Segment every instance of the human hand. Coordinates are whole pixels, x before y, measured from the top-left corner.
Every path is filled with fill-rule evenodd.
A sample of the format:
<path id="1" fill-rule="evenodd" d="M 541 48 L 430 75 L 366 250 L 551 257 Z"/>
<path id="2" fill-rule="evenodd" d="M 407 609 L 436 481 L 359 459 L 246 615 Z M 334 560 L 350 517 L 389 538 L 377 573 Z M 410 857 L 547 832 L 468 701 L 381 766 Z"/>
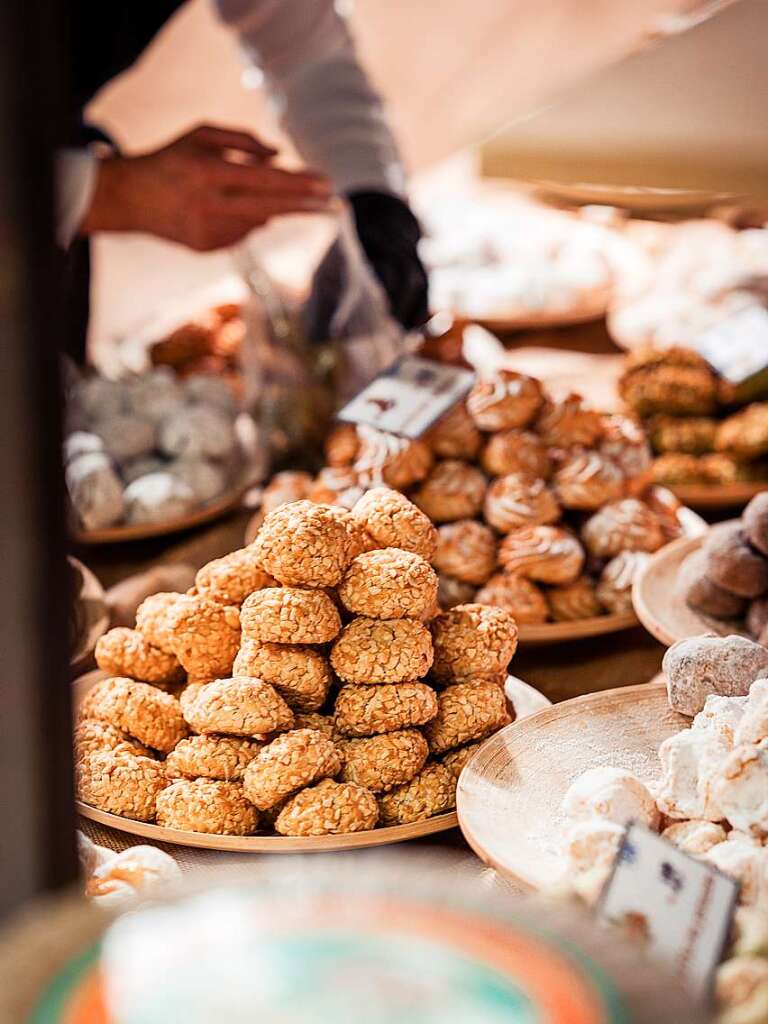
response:
<path id="1" fill-rule="evenodd" d="M 101 160 L 91 206 L 80 228 L 81 236 L 101 231 L 143 232 L 174 241 L 198 251 L 208 251 L 232 245 L 273 217 L 292 213 L 324 211 L 331 200 L 331 186 L 323 176 L 311 171 L 291 172 L 274 167 L 270 162 L 277 152 L 247 133 L 202 125 L 154 152 L 134 157 L 110 156 Z"/>

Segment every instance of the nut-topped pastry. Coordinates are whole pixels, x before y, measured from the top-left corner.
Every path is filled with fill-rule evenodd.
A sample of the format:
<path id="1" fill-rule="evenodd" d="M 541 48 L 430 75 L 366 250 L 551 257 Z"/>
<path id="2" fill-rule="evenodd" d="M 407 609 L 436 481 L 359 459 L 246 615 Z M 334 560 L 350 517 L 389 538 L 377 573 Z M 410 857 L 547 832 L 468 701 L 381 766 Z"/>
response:
<path id="1" fill-rule="evenodd" d="M 460 459 L 472 461 L 476 458 L 482 443 L 482 436 L 463 402 L 458 404 L 441 418 L 431 429 L 426 438 L 436 456 L 448 459 Z"/>
<path id="2" fill-rule="evenodd" d="M 590 446 L 596 443 L 603 433 L 603 420 L 599 413 L 585 407 L 582 398 L 576 394 L 571 394 L 561 401 L 557 402 L 548 401 L 544 406 L 536 422 L 536 430 L 547 446 L 558 448 L 567 448 L 575 446 Z"/>
<path id="3" fill-rule="evenodd" d="M 521 473 L 546 479 L 551 475 L 552 465 L 545 443 L 535 433 L 525 430 L 504 430 L 491 435 L 480 457 L 481 467 L 491 476 L 504 476 L 511 473 Z"/>
<path id="4" fill-rule="evenodd" d="M 635 350 L 628 356 L 625 370 L 619 381 L 619 392 L 624 401 L 642 417 L 662 412 L 678 415 L 706 415 L 714 411 L 717 403 L 717 378 L 705 359 L 692 350 L 676 347 L 662 349 L 646 346 Z"/>
<path id="5" fill-rule="evenodd" d="M 96 645 L 95 658 L 100 669 L 108 674 L 130 678 L 162 687 L 169 687 L 183 680 L 184 672 L 176 656 L 151 645 L 142 633 L 125 627 L 115 627 L 100 637 Z"/>
<path id="6" fill-rule="evenodd" d="M 768 402 L 750 404 L 744 409 L 723 421 L 717 428 L 715 439 L 715 447 L 718 452 L 723 452 L 744 460 L 756 459 L 768 453 Z"/>
<path id="7" fill-rule="evenodd" d="M 434 649 L 433 676 L 444 683 L 452 683 L 470 678 L 477 674 L 487 675 L 505 671 L 517 648 L 518 631 L 514 618 L 502 609 L 473 603 L 456 607 L 435 617 L 430 624 Z"/>
<path id="8" fill-rule="evenodd" d="M 606 503 L 623 497 L 625 481 L 623 473 L 613 461 L 596 451 L 587 449 L 577 449 L 571 451 L 561 463 L 554 476 L 552 483 L 555 495 L 563 507 L 573 509 L 593 510 L 599 508 Z"/>
<path id="9" fill-rule="evenodd" d="M 518 473 L 498 478 L 489 486 L 484 503 L 484 514 L 487 521 L 502 534 L 526 525 L 552 523 L 560 518 L 561 512 L 556 497 L 542 479 Z"/>
<path id="10" fill-rule="evenodd" d="M 341 626 L 340 616 L 335 604 L 325 591 L 315 589 L 311 590 L 288 586 L 267 588 L 255 592 L 244 602 L 240 615 L 242 630 L 247 638 L 265 643 L 304 644 L 319 644 L 331 641 L 339 633 Z"/>
<path id="11" fill-rule="evenodd" d="M 582 538 L 591 554 L 599 558 L 610 558 L 622 551 L 637 551 L 654 552 L 664 545 L 665 538 L 659 518 L 644 502 L 634 498 L 629 498 L 610 503 L 591 516 L 582 529 Z"/>
<path id="12" fill-rule="evenodd" d="M 345 626 L 332 648 L 330 658 L 333 669 L 344 682 L 370 685 L 402 682 L 422 678 L 432 665 L 433 653 L 429 630 L 420 622 L 405 618 L 383 620 L 359 616 Z"/>
<path id="13" fill-rule="evenodd" d="M 518 625 L 544 623 L 549 617 L 547 600 L 543 593 L 534 583 L 522 576 L 504 573 L 498 573 L 489 579 L 485 586 L 476 592 L 474 599 L 475 603 L 498 607 L 510 612 Z"/>
<path id="14" fill-rule="evenodd" d="M 714 450 L 718 422 L 713 417 L 681 417 L 659 414 L 651 419 L 649 426 L 649 436 L 655 450 L 660 453 L 673 452 L 701 455 Z"/>
<path id="15" fill-rule="evenodd" d="M 467 408 L 478 429 L 485 431 L 497 431 L 524 427 L 532 421 L 538 412 L 543 402 L 543 396 L 540 383 L 535 379 L 514 371 L 501 369 L 492 376 L 478 381 L 467 398 Z"/>
<path id="16" fill-rule="evenodd" d="M 363 425 L 357 428 L 359 447 L 353 466 L 361 484 L 366 487 L 384 485 L 400 490 L 406 490 L 426 477 L 433 465 L 433 455 L 428 443 L 422 440 L 410 440 Z"/>
<path id="17" fill-rule="evenodd" d="M 339 596 L 345 608 L 355 614 L 379 619 L 420 618 L 434 605 L 437 598 L 438 577 L 425 559 L 415 553 L 393 548 L 385 548 L 361 554 L 353 560 L 338 589 Z"/>
<path id="18" fill-rule="evenodd" d="M 446 522 L 475 517 L 482 507 L 487 487 L 487 481 L 482 471 L 468 463 L 458 460 L 446 460 L 438 463 L 427 478 L 413 495 L 413 501 L 434 523 Z"/>
<path id="19" fill-rule="evenodd" d="M 519 528 L 508 534 L 501 542 L 499 548 L 499 563 L 507 573 L 521 575 L 535 581 L 553 584 L 566 584 L 574 581 L 581 573 L 585 560 L 584 550 L 578 539 L 569 531 L 560 527 L 548 525 L 533 525 Z"/>
<path id="20" fill-rule="evenodd" d="M 351 559 L 348 531 L 341 511 L 330 506 L 314 504 L 310 501 L 302 500 L 278 507 L 266 517 L 252 546 L 257 559 L 268 573 L 285 585 L 314 587 L 333 586 L 339 582 Z"/>
<path id="21" fill-rule="evenodd" d="M 439 571 L 447 576 L 463 582 L 479 586 L 486 583 L 496 567 L 496 539 L 492 529 L 469 518 L 441 526 L 438 530 L 438 546 L 432 562 Z"/>
<path id="22" fill-rule="evenodd" d="M 430 562 L 434 554 L 437 538 L 436 528 L 425 514 L 404 496 L 388 488 L 372 488 L 356 503 L 352 511 L 353 518 L 373 539 L 377 547 L 392 547 L 415 552 Z"/>

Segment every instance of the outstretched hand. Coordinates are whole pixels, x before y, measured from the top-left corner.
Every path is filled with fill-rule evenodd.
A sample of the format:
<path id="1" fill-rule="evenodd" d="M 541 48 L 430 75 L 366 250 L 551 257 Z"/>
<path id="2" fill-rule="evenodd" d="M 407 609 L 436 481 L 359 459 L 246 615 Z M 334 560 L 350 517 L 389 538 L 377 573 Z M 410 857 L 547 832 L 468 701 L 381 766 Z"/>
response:
<path id="1" fill-rule="evenodd" d="M 93 200 L 79 231 L 82 236 L 101 231 L 143 232 L 173 241 L 202 252 L 230 246 L 274 217 L 286 214 L 324 211 L 331 200 L 331 186 L 325 177 L 312 171 L 287 171 L 271 165 L 276 152 L 248 133 L 202 125 L 154 152 L 138 156 L 109 156 L 100 160 Z"/>

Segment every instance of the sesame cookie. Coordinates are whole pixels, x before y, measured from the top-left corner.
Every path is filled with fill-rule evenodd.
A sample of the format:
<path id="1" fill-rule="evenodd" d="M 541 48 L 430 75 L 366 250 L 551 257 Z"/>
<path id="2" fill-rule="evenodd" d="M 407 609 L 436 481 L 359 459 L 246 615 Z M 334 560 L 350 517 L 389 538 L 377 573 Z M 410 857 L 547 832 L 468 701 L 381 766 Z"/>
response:
<path id="1" fill-rule="evenodd" d="M 263 745 L 249 739 L 215 735 L 196 735 L 180 741 L 168 755 L 165 762 L 166 771 L 170 779 L 182 777 L 195 778 L 201 777 L 226 781 L 241 781 L 246 769 Z"/>
<path id="2" fill-rule="evenodd" d="M 442 525 L 438 530 L 438 540 L 437 549 L 433 559 L 433 565 L 445 575 L 460 581 L 478 586 L 485 584 L 496 568 L 496 537 L 489 527 L 470 519 L 464 519 L 453 523 Z"/>
<path id="3" fill-rule="evenodd" d="M 441 764 L 449 771 L 456 784 L 464 767 L 482 743 L 479 740 L 464 746 L 450 751 L 441 758 Z"/>
<path id="4" fill-rule="evenodd" d="M 341 781 L 354 782 L 375 792 L 386 792 L 409 781 L 423 768 L 429 752 L 426 740 L 416 729 L 395 731 L 371 737 L 342 741 L 339 745 L 343 763 Z"/>
<path id="5" fill-rule="evenodd" d="M 236 782 L 199 778 L 178 780 L 162 791 L 157 800 L 157 823 L 163 827 L 209 834 L 249 836 L 255 833 L 258 826 L 258 813 L 245 797 L 242 785 Z"/>
<path id="6" fill-rule="evenodd" d="M 483 739 L 509 723 L 510 719 L 503 690 L 491 683 L 466 682 L 451 686 L 438 696 L 438 714 L 423 728 L 432 754 L 439 754 L 472 741 Z"/>
<path id="7" fill-rule="evenodd" d="M 287 836 L 314 836 L 351 833 L 373 829 L 377 823 L 379 814 L 376 798 L 369 790 L 351 783 L 338 783 L 325 778 L 316 785 L 303 790 L 289 800 L 283 808 L 275 821 L 275 829 L 279 834 Z"/>
<path id="8" fill-rule="evenodd" d="M 107 722 L 95 719 L 85 719 L 78 724 L 74 731 L 74 748 L 76 760 L 81 760 L 92 753 L 103 751 L 109 751 L 132 754 L 137 756 L 152 757 L 151 751 L 128 734 Z"/>
<path id="9" fill-rule="evenodd" d="M 259 810 L 268 810 L 285 800 L 289 795 L 323 778 L 336 776 L 341 769 L 341 757 L 333 741 L 321 732 L 307 729 L 289 731 L 278 737 L 262 749 L 249 765 L 245 773 L 244 788 L 247 797 Z"/>
<path id="10" fill-rule="evenodd" d="M 353 560 L 338 589 L 338 595 L 345 607 L 355 614 L 374 618 L 389 619 L 409 617 L 419 618 L 434 605 L 437 597 L 437 577 L 430 565 L 420 556 L 415 553 L 393 548 L 385 548 L 361 554 Z"/>
<path id="11" fill-rule="evenodd" d="M 201 687 L 196 696 L 184 705 L 185 718 L 195 731 L 204 734 L 221 733 L 239 736 L 255 737 L 291 728 L 294 721 L 293 713 L 283 699 L 271 685 L 258 679 L 236 677 L 214 681 Z"/>
<path id="12" fill-rule="evenodd" d="M 344 686 L 337 695 L 334 715 L 336 727 L 341 734 L 352 737 L 363 737 L 423 725 L 436 715 L 438 706 L 435 691 L 426 684 L 415 682 L 406 682 L 398 684 L 387 684 L 379 686 Z"/>
<path id="13" fill-rule="evenodd" d="M 486 494 L 484 504 L 484 517 L 500 533 L 504 534 L 523 526 L 556 522 L 560 517 L 561 511 L 554 493 L 549 489 L 544 480 L 518 473 L 513 473 L 493 481 Z"/>
<path id="14" fill-rule="evenodd" d="M 381 487 L 370 490 L 357 502 L 352 511 L 352 516 L 361 525 L 380 547 L 393 547 L 419 554 L 428 561 L 432 559 L 436 544 L 436 530 L 429 518 L 408 499 L 396 491 Z"/>
<path id="15" fill-rule="evenodd" d="M 476 604 L 458 606 L 437 616 L 430 624 L 434 648 L 434 660 L 433 671 L 435 678 L 447 683 L 479 673 L 483 674 L 500 672 L 506 669 L 516 650 L 518 633 L 514 618 L 503 609 Z"/>
<path id="16" fill-rule="evenodd" d="M 244 636 L 248 639 L 262 642 L 294 644 L 318 644 L 330 641 L 339 633 L 341 622 L 338 611 L 332 599 L 324 591 L 284 587 L 280 588 L 266 588 L 256 592 L 246 599 L 241 610 L 241 623 Z"/>
<path id="17" fill-rule="evenodd" d="M 478 429 L 485 431 L 498 431 L 524 427 L 535 417 L 543 402 L 543 395 L 540 383 L 535 379 L 513 371 L 501 369 L 492 376 L 477 382 L 472 389 L 467 399 L 467 408 Z"/>
<path id="18" fill-rule="evenodd" d="M 188 732 L 178 700 L 166 693 L 149 684 L 118 677 L 101 680 L 88 693 L 80 706 L 80 718 L 105 721 L 140 741 L 144 745 L 165 753 L 171 750 Z"/>
<path id="19" fill-rule="evenodd" d="M 281 506 L 267 515 L 253 544 L 255 555 L 266 571 L 286 586 L 326 587 L 338 584 L 351 559 L 348 532 L 339 509 L 302 500 Z"/>
<path id="20" fill-rule="evenodd" d="M 579 540 L 567 530 L 554 525 L 538 524 L 516 529 L 503 538 L 499 545 L 498 554 L 500 566 L 509 574 L 517 574 L 538 582 L 553 584 L 565 584 L 574 581 L 581 573 L 585 560 L 585 553 Z"/>
<path id="21" fill-rule="evenodd" d="M 294 729 L 309 729 L 318 731 L 329 738 L 336 740 L 338 737 L 333 716 L 314 712 L 296 712 L 295 717 Z"/>
<path id="22" fill-rule="evenodd" d="M 240 643 L 239 615 L 236 608 L 223 606 L 200 595 L 183 595 L 173 604 L 168 613 L 174 652 L 190 677 L 209 679 L 225 676 L 229 673 Z"/>
<path id="23" fill-rule="evenodd" d="M 77 795 L 80 800 L 106 812 L 141 821 L 152 821 L 155 817 L 156 798 L 168 784 L 163 764 L 150 758 L 116 751 L 98 751 L 87 756 L 78 763 L 76 774 Z"/>
<path id="24" fill-rule="evenodd" d="M 454 459 L 475 460 L 482 444 L 482 436 L 463 402 L 457 405 L 442 417 L 428 433 L 426 438 L 436 456 L 441 458 Z"/>
<path id="25" fill-rule="evenodd" d="M 302 646 L 267 643 L 244 638 L 233 667 L 233 675 L 257 678 L 272 685 L 292 709 L 307 711 L 316 711 L 323 705 L 332 681 L 332 674 L 327 661 L 319 652 Z"/>
<path id="26" fill-rule="evenodd" d="M 450 810 L 455 806 L 455 782 L 449 771 L 441 764 L 429 764 L 411 780 L 379 798 L 380 818 L 383 825 L 406 824 L 423 820 Z"/>
<path id="27" fill-rule="evenodd" d="M 183 595 L 175 592 L 162 592 L 151 595 L 144 599 L 138 607 L 135 616 L 136 628 L 145 638 L 149 644 L 168 654 L 173 655 L 173 633 L 170 622 L 169 612 L 176 600 Z"/>
<path id="28" fill-rule="evenodd" d="M 492 575 L 484 587 L 477 591 L 474 597 L 474 603 L 498 607 L 510 613 L 518 624 L 541 624 L 548 620 L 549 614 L 547 599 L 541 589 L 525 577 L 503 573 Z"/>
<path id="29" fill-rule="evenodd" d="M 275 581 L 265 571 L 258 562 L 253 546 L 249 545 L 220 558 L 210 561 L 199 570 L 195 579 L 195 585 L 199 594 L 219 604 L 230 606 L 240 606 L 251 593 L 266 587 L 274 586 Z"/>
<path id="30" fill-rule="evenodd" d="M 117 627 L 110 630 L 98 639 L 95 651 L 95 658 L 99 668 L 109 674 L 138 680 L 158 686 L 171 686 L 183 680 L 184 672 L 175 655 L 167 653 L 151 645 L 140 632 L 124 627 Z"/>
<path id="31" fill-rule="evenodd" d="M 484 474 L 476 467 L 460 460 L 445 460 L 438 463 L 423 483 L 413 495 L 413 502 L 434 522 L 447 522 L 476 516 L 481 510 L 487 487 L 487 481 Z"/>
<path id="32" fill-rule="evenodd" d="M 421 622 L 409 619 L 394 619 L 382 620 L 360 617 L 346 625 L 331 650 L 330 662 L 339 678 L 348 683 L 373 684 L 393 683 L 422 678 L 432 666 L 432 644 L 429 631 Z"/>

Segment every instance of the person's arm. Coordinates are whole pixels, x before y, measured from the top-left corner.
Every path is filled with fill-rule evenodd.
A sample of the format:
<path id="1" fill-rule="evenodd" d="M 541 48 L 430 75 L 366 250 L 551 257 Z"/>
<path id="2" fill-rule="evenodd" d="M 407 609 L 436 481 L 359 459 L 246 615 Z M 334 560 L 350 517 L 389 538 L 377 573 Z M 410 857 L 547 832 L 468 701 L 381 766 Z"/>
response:
<path id="1" fill-rule="evenodd" d="M 393 315 L 406 327 L 418 326 L 427 318 L 427 278 L 417 252 L 420 228 L 405 199 L 405 176 L 397 145 L 387 123 L 383 104 L 357 60 L 353 39 L 333 0 L 213 0 L 222 19 L 238 32 L 245 51 L 264 73 L 267 85 L 281 109 L 281 120 L 307 164 L 327 174 L 340 194 L 349 198 L 361 244 L 387 294 Z"/>

